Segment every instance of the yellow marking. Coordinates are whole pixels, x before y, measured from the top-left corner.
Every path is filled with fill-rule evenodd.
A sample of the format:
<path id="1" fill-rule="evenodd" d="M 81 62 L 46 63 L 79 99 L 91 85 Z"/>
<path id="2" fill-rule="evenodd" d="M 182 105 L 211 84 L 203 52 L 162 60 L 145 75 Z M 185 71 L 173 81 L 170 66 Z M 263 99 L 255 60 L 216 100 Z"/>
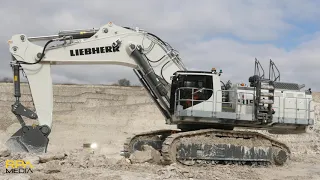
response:
<path id="1" fill-rule="evenodd" d="M 14 76 L 14 81 L 18 81 L 18 77 L 16 76 Z"/>
<path id="2" fill-rule="evenodd" d="M 85 32 L 80 32 L 80 35 L 87 33 Z"/>
<path id="3" fill-rule="evenodd" d="M 34 128 L 38 125 L 36 124 L 32 124 L 33 129 L 36 129 Z"/>
<path id="4" fill-rule="evenodd" d="M 13 160 L 6 160 L 6 164 L 4 165 L 6 165 L 6 169 L 8 169 L 8 167 L 15 168 L 15 161 Z"/>
<path id="5" fill-rule="evenodd" d="M 16 168 L 20 167 L 25 168 L 26 168 L 26 165 L 25 165 L 23 160 L 16 160 L 15 165 Z"/>
<path id="6" fill-rule="evenodd" d="M 26 161 L 26 162 L 22 160 L 6 160 L 6 164 L 5 165 L 7 170 L 9 166 L 10 167 L 14 169 L 17 168 L 21 167 L 25 169 L 28 165 L 30 168 L 34 168 L 32 164 L 31 165 L 30 161 Z"/>

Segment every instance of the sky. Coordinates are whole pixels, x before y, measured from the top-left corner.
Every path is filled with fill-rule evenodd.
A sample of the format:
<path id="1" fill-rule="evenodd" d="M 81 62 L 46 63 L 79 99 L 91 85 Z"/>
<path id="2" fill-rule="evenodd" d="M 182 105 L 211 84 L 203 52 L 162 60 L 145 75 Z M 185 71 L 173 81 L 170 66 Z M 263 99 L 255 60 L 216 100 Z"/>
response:
<path id="1" fill-rule="evenodd" d="M 280 71 L 281 81 L 303 84 L 314 91 L 320 91 L 319 69 L 320 65 L 320 23 L 318 22 L 320 1 L 314 0 L 217 0 L 177 1 L 163 0 L 159 1 L 151 0 L 123 0 L 119 1 L 99 0 L 71 0 L 67 1 L 57 0 L 45 0 L 41 1 L 29 0 L 2 0 L 0 8 L 0 21 L 1 25 L 0 42 L 0 77 L 12 76 L 11 69 L 9 65 L 10 59 L 9 47 L 7 43 L 12 35 L 21 33 L 30 36 L 37 36 L 57 34 L 61 30 L 97 28 L 109 22 L 122 26 L 137 27 L 148 31 L 158 36 L 169 44 L 180 53 L 182 60 L 188 69 L 210 71 L 212 67 L 223 70 L 222 81 L 229 80 L 234 83 L 248 83 L 248 79 L 254 72 L 254 63 L 255 57 L 259 60 L 267 72 L 268 70 L 269 60 L 272 59 Z M 108 84 L 116 83 L 120 78 L 128 78 L 132 84 L 139 84 L 138 79 L 130 68 L 121 66 L 111 65 L 100 66 L 96 65 L 74 65 L 70 66 L 52 66 L 52 75 L 54 83 Z"/>

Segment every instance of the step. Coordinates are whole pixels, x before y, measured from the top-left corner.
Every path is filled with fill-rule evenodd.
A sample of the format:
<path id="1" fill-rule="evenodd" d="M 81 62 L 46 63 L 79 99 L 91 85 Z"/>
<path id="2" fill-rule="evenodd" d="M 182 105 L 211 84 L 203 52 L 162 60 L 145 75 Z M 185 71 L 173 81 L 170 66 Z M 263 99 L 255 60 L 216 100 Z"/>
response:
<path id="1" fill-rule="evenodd" d="M 275 95 L 273 93 L 265 92 L 261 92 L 261 96 L 269 97 L 273 97 Z"/>
<path id="2" fill-rule="evenodd" d="M 275 89 L 274 86 L 268 85 L 265 85 L 261 86 L 261 89 L 266 90 L 274 90 Z"/>
<path id="3" fill-rule="evenodd" d="M 259 110 L 259 113 L 268 113 L 270 111 L 267 109 L 265 110 Z"/>
<path id="4" fill-rule="evenodd" d="M 271 116 L 270 116 L 266 114 L 260 114 L 256 115 L 259 116 L 256 118 L 261 119 L 271 119 Z"/>
<path id="5" fill-rule="evenodd" d="M 273 100 L 263 99 L 262 100 L 261 98 L 260 103 L 267 104 L 273 104 L 275 102 Z"/>
<path id="6" fill-rule="evenodd" d="M 272 90 L 276 89 L 274 87 L 274 86 L 267 84 L 261 84 L 261 89 Z"/>

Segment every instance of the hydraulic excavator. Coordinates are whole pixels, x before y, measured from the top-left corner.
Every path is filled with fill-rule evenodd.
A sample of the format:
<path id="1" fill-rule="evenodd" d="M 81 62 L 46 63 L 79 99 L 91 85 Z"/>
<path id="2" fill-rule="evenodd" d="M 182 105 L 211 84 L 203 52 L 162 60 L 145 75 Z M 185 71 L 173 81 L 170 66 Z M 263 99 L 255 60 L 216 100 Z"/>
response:
<path id="1" fill-rule="evenodd" d="M 143 145 L 150 145 L 161 153 L 164 163 L 180 163 L 185 165 L 227 163 L 246 164 L 272 164 L 283 165 L 290 157 L 290 150 L 286 144 L 255 131 L 237 130 L 233 128 L 244 128 L 256 130 L 264 130 L 273 134 L 292 134 L 303 133 L 315 123 L 311 90 L 302 90 L 304 85 L 280 81 L 280 73 L 272 60 L 270 60 L 269 77 L 265 77 L 264 71 L 259 61 L 255 58 L 255 66 L 253 75 L 248 78 L 249 85 L 241 83 L 222 82 L 220 78 L 223 72 L 214 68 L 204 71 L 189 71 L 179 58 L 179 53 L 166 42 L 155 35 L 139 28 L 122 27 L 110 22 L 96 29 L 70 30 L 59 31 L 56 35 L 29 37 L 24 34 L 16 34 L 8 41 L 10 52 L 12 56 L 11 65 L 13 72 L 15 102 L 12 106 L 12 110 L 22 126 L 7 142 L 7 146 L 14 152 L 46 153 L 52 126 L 53 96 L 53 89 L 51 73 L 51 65 L 101 64 L 116 65 L 131 67 L 141 83 L 145 88 L 164 117 L 165 123 L 177 127 L 172 129 L 154 131 L 137 134 L 127 140 L 124 145 L 124 149 L 120 154 L 127 157 L 135 151 L 141 150 Z M 20 89 L 20 76 L 21 72 L 26 76 L 32 96 L 35 112 L 25 107 L 19 100 L 21 96 Z M 39 121 L 38 125 L 32 126 L 26 124 L 22 116 Z M 35 44 L 42 41 L 46 42 L 44 46 Z"/>

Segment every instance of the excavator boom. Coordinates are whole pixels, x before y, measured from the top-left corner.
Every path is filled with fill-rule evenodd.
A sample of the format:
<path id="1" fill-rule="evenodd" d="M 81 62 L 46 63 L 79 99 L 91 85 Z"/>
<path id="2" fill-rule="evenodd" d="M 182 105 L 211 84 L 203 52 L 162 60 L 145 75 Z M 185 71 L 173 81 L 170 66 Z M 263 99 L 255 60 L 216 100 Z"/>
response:
<path id="1" fill-rule="evenodd" d="M 8 142 L 9 146 L 15 151 L 42 152 L 46 152 L 48 141 L 48 136 L 51 132 L 52 122 L 53 100 L 51 69 L 52 65 L 98 64 L 119 65 L 133 68 L 136 73 L 143 84 L 151 93 L 153 98 L 169 124 L 171 116 L 169 112 L 170 79 L 174 72 L 185 69 L 176 51 L 159 38 L 152 34 L 141 30 L 121 27 L 111 23 L 109 23 L 98 29 L 87 30 L 61 31 L 58 35 L 35 37 L 28 37 L 23 34 L 14 35 L 9 41 L 10 51 L 12 55 L 11 65 L 14 72 L 14 84 L 16 101 L 12 108 L 22 127 Z M 20 71 L 24 72 L 27 78 L 35 107 L 36 113 L 24 107 L 19 101 L 20 95 Z M 21 116 L 39 120 L 39 126 L 33 127 L 27 126 Z M 44 47 L 34 44 L 38 41 L 47 41 Z M 49 47 L 49 45 L 55 42 L 59 44 Z"/>

